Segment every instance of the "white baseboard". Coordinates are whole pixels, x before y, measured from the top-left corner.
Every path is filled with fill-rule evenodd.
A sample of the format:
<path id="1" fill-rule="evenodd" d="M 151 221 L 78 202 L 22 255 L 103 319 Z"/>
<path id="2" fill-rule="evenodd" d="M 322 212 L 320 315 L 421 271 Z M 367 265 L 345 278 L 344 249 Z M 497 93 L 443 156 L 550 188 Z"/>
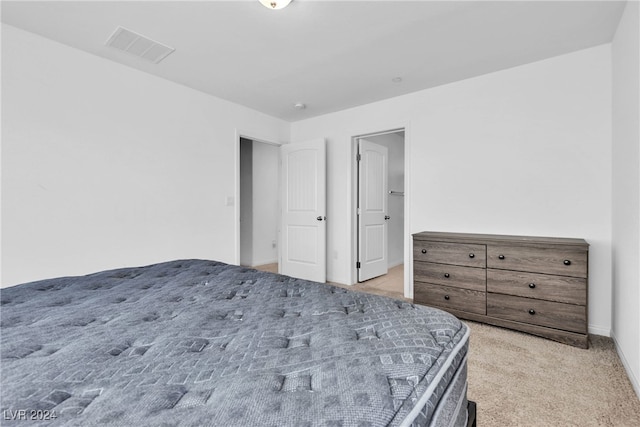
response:
<path id="1" fill-rule="evenodd" d="M 348 279 L 347 281 L 344 277 L 336 277 L 327 275 L 326 280 L 326 282 L 334 283 L 342 285 L 346 285 L 351 286 L 355 284 L 356 283 L 348 283 Z"/>
<path id="2" fill-rule="evenodd" d="M 600 336 L 611 337 L 611 329 L 595 325 L 590 325 L 589 324 L 588 329 L 589 334 L 598 335 Z"/>
<path id="3" fill-rule="evenodd" d="M 254 267 L 271 264 L 277 264 L 278 262 L 277 258 L 272 260 L 267 260 L 263 261 L 253 262 L 251 266 L 252 268 Z"/>
<path id="4" fill-rule="evenodd" d="M 619 357 L 623 365 L 634 390 L 640 400 L 640 380 L 634 376 L 630 365 L 620 347 L 613 331 L 612 330 L 611 336 L 613 340 Z"/>
<path id="5" fill-rule="evenodd" d="M 396 267 L 396 266 L 404 264 L 404 259 L 400 259 L 398 260 L 390 261 L 388 265 L 388 269 L 390 269 Z"/>

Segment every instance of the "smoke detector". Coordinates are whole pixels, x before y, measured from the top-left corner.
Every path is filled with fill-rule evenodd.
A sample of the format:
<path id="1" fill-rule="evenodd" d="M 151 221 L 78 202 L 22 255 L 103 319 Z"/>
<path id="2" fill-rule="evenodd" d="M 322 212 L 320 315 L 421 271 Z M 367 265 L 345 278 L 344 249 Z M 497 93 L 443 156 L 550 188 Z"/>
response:
<path id="1" fill-rule="evenodd" d="M 128 53 L 139 57 L 156 64 L 160 62 L 175 50 L 175 49 L 130 30 L 119 26 L 110 37 L 105 44 L 105 45 Z"/>

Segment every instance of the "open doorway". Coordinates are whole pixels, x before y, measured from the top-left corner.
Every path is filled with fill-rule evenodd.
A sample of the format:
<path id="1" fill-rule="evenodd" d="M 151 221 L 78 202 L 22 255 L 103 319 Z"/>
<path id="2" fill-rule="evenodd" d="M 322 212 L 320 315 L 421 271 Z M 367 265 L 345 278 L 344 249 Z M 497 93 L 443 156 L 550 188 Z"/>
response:
<path id="1" fill-rule="evenodd" d="M 277 145 L 240 137 L 240 193 L 239 197 L 240 223 L 240 266 L 255 267 L 268 271 L 278 272 L 278 258 L 279 200 L 279 146 Z"/>
<path id="2" fill-rule="evenodd" d="M 227 197 L 227 206 L 233 206 L 235 199 L 236 237 L 236 264 L 323 283 L 326 279 L 326 145 L 324 138 L 293 144 L 280 144 L 254 138 L 237 130 L 236 166 L 236 198 Z"/>
<path id="3" fill-rule="evenodd" d="M 356 223 L 354 240 L 356 248 L 356 281 L 381 290 L 404 293 L 405 220 L 405 133 L 403 129 L 361 136 L 354 138 L 357 159 L 354 204 Z"/>

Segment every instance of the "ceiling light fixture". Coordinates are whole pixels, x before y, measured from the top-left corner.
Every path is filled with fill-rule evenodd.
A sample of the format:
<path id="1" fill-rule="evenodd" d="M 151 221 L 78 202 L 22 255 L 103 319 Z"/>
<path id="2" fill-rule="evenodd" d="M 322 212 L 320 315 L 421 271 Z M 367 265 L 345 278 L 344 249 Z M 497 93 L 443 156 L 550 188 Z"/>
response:
<path id="1" fill-rule="evenodd" d="M 269 9 L 276 10 L 285 8 L 292 0 L 259 0 L 261 4 Z"/>

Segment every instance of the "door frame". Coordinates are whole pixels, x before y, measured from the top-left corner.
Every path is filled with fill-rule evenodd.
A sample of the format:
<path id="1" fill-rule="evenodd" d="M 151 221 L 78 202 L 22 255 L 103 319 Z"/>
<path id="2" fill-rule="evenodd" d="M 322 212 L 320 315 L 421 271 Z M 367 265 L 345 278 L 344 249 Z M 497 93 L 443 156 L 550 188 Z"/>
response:
<path id="1" fill-rule="evenodd" d="M 358 166 L 356 156 L 358 152 L 358 139 L 363 138 L 382 135 L 404 131 L 404 170 L 405 176 L 404 187 L 404 298 L 413 298 L 413 271 L 410 211 L 411 201 L 411 177 L 410 170 L 411 148 L 411 131 L 410 123 L 406 122 L 393 126 L 384 126 L 374 130 L 365 131 L 352 134 L 351 141 L 351 160 L 349 164 L 351 170 L 348 175 L 351 179 L 348 206 L 349 230 L 351 237 L 351 260 L 349 272 L 349 284 L 357 284 L 357 272 L 356 263 L 358 259 L 358 220 L 357 216 L 358 180 Z"/>
<path id="2" fill-rule="evenodd" d="M 240 172 L 240 150 L 241 138 L 248 139 L 257 142 L 279 147 L 285 143 L 274 142 L 267 137 L 256 136 L 251 132 L 235 129 L 235 144 L 234 148 L 235 154 L 235 178 L 234 201 L 234 233 L 235 237 L 234 260 L 234 265 L 240 265 L 241 259 L 241 247 L 240 224 Z M 278 245 L 277 249 L 278 257 L 278 265 L 280 261 L 280 221 L 278 224 Z M 280 184 L 280 179 L 278 179 L 278 195 L 281 191 Z M 280 170 L 281 166 L 279 162 L 278 169 L 278 177 L 280 174 Z"/>

